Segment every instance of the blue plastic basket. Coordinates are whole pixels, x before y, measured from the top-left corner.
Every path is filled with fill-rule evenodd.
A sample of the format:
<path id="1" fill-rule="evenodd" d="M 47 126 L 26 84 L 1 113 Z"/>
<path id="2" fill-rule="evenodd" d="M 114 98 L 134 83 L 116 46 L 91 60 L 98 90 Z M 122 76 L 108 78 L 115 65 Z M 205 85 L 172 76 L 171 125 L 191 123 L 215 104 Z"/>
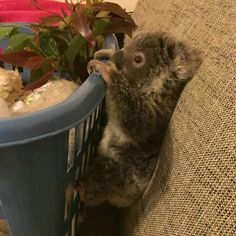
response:
<path id="1" fill-rule="evenodd" d="M 0 218 L 4 219 L 8 222 L 11 234 L 15 236 L 64 236 L 79 235 L 78 217 L 79 209 L 79 200 L 76 192 L 71 192 L 75 179 L 82 176 L 94 153 L 97 142 L 100 125 L 102 106 L 105 94 L 105 86 L 99 75 L 92 74 L 70 98 L 62 103 L 50 108 L 37 112 L 8 119 L 0 119 Z M 115 37 L 111 36 L 105 39 L 105 48 L 117 48 L 117 42 Z M 0 47 L 6 47 L 3 41 Z M 27 74 L 23 70 L 23 77 Z"/>

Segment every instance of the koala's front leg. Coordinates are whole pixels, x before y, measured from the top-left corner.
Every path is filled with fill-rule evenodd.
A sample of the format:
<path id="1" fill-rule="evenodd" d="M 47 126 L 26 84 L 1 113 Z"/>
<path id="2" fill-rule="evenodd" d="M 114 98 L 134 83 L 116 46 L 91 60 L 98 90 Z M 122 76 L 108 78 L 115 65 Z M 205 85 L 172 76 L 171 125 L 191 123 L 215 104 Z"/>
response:
<path id="1" fill-rule="evenodd" d="M 132 168 L 128 168 L 124 163 L 119 160 L 115 160 L 111 158 L 100 157 L 94 160 L 85 176 L 79 183 L 78 189 L 81 201 L 88 205 L 98 205 L 104 202 L 108 202 L 113 205 L 120 207 L 125 207 L 130 205 L 133 201 L 132 195 L 126 196 L 125 192 L 128 190 L 124 189 L 130 184 L 128 180 L 132 178 Z M 134 181 L 130 181 L 131 183 Z"/>

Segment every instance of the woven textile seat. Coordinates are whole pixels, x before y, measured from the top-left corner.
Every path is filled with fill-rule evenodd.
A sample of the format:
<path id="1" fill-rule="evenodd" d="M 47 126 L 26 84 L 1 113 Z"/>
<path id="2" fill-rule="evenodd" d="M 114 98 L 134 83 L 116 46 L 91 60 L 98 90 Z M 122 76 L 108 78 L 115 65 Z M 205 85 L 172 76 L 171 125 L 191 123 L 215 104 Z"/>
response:
<path id="1" fill-rule="evenodd" d="M 133 17 L 142 30 L 153 31 L 159 30 L 166 31 L 179 38 L 187 41 L 203 52 L 203 63 L 198 73 L 187 86 L 182 94 L 171 120 L 164 140 L 160 157 L 160 163 L 146 192 L 141 200 L 132 207 L 122 212 L 122 236 L 167 236 L 180 235 L 187 236 L 220 235 L 236 235 L 236 18 L 236 0 L 223 1 L 219 0 L 164 0 L 140 0 L 134 12 Z"/>

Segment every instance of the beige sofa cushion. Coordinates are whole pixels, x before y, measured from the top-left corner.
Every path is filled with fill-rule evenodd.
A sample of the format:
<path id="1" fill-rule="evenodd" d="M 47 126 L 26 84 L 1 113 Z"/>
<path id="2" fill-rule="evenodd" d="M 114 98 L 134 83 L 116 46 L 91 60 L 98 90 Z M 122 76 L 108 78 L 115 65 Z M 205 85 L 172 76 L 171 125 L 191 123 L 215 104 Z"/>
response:
<path id="1" fill-rule="evenodd" d="M 140 0 L 134 13 L 133 17 L 142 30 L 158 30 L 171 32 L 173 35 L 188 41 L 193 45 L 203 51 L 204 61 L 198 73 L 185 89 L 180 99 L 167 130 L 160 157 L 160 163 L 151 183 L 142 200 L 129 209 L 122 212 L 122 236 L 153 236 L 194 235 L 198 236 L 207 235 L 236 235 L 236 92 L 236 4 L 235 0 L 146 0 Z"/>

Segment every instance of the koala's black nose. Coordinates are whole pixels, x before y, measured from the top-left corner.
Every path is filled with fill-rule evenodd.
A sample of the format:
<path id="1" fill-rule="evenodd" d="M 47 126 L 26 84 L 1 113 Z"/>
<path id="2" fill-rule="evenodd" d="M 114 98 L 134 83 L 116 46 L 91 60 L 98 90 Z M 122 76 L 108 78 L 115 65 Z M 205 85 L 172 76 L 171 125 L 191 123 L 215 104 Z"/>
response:
<path id="1" fill-rule="evenodd" d="M 118 70 L 119 70 L 121 69 L 123 64 L 124 52 L 123 50 L 121 50 L 117 51 L 111 58 L 111 61 L 115 64 Z"/>

